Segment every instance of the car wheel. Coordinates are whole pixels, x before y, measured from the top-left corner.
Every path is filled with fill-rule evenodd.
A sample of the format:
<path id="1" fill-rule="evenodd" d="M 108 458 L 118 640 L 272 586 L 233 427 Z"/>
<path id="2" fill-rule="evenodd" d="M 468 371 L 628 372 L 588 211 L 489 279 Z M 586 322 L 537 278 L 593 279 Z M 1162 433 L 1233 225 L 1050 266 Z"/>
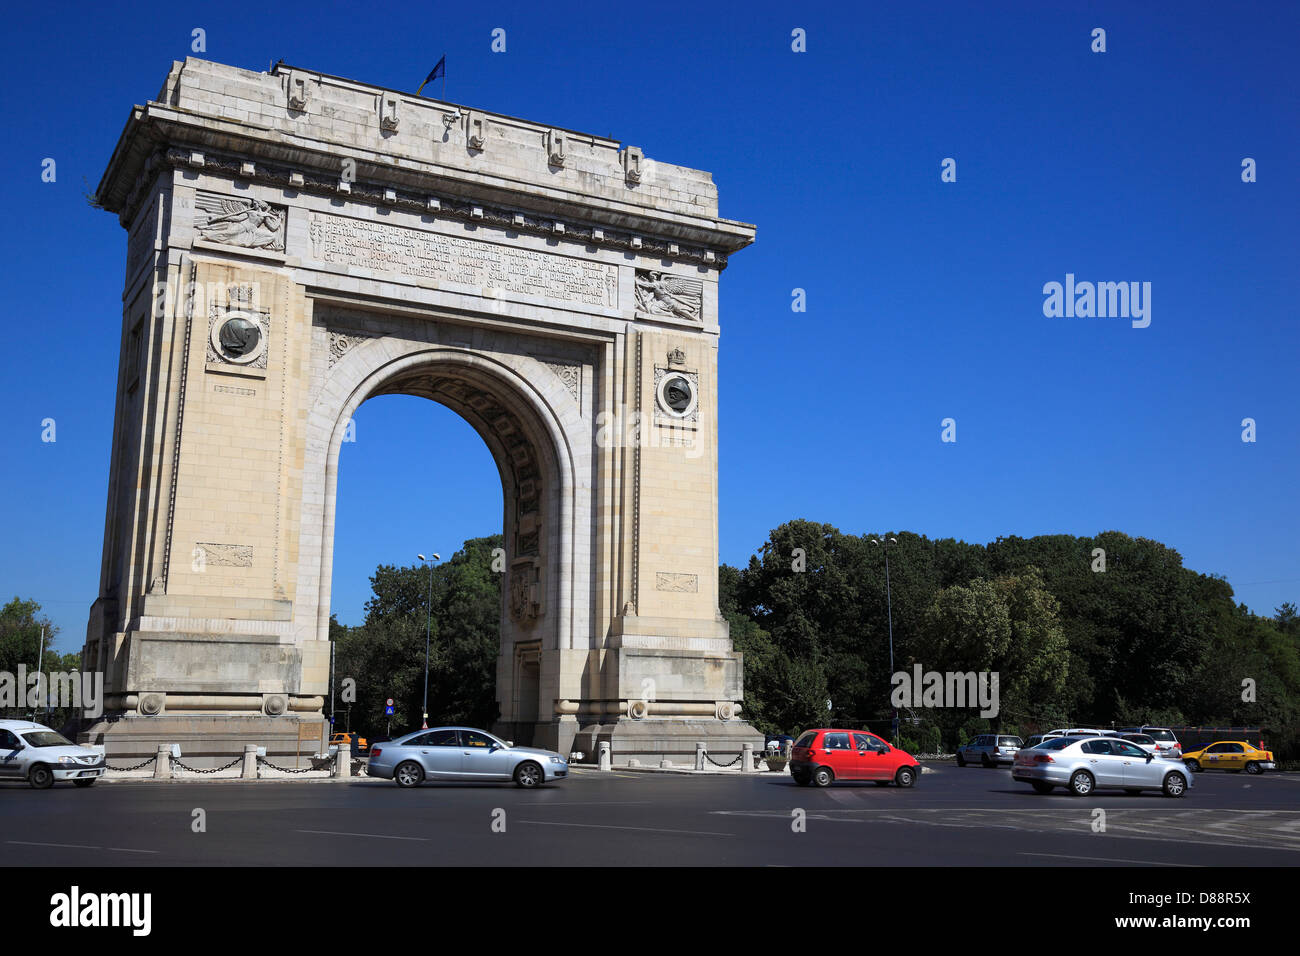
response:
<path id="1" fill-rule="evenodd" d="M 1072 794 L 1076 796 L 1085 796 L 1093 791 L 1095 784 L 1094 779 L 1090 773 L 1086 771 L 1081 770 L 1076 772 L 1070 777 L 1069 784 L 1069 789 Z"/>
<path id="2" fill-rule="evenodd" d="M 38 789 L 46 789 L 52 786 L 54 779 L 52 771 L 46 766 L 42 764 L 37 764 L 30 769 L 28 776 L 29 783 L 32 787 Z"/>
<path id="3" fill-rule="evenodd" d="M 956 757 L 956 762 L 959 767 L 966 767 L 966 761 L 962 755 L 958 754 Z"/>
<path id="4" fill-rule="evenodd" d="M 88 778 L 86 779 L 78 779 L 73 781 L 76 786 L 82 788 L 86 788 L 91 786 L 96 782 L 96 778 Z"/>
<path id="5" fill-rule="evenodd" d="M 1252 761 L 1247 763 L 1244 769 L 1249 774 L 1256 775 L 1264 772 L 1257 762 Z"/>
<path id="6" fill-rule="evenodd" d="M 914 768 L 910 767 L 900 767 L 895 776 L 895 783 L 902 788 L 910 788 L 915 784 L 916 778 L 916 772 Z"/>
<path id="7" fill-rule="evenodd" d="M 827 787 L 834 781 L 834 774 L 829 768 L 823 767 L 818 767 L 813 774 L 812 781 L 819 787 Z"/>
<path id="8" fill-rule="evenodd" d="M 523 788 L 535 788 L 543 781 L 544 777 L 541 766 L 534 762 L 528 761 L 519 765 L 514 774 L 514 780 L 517 785 Z"/>
<path id="9" fill-rule="evenodd" d="M 987 753 L 981 755 L 981 766 L 987 769 L 993 766 Z"/>
<path id="10" fill-rule="evenodd" d="M 419 764 L 413 761 L 407 761 L 398 765 L 394 771 L 393 778 L 398 787 L 409 788 L 419 785 L 424 780 L 424 773 Z"/>
<path id="11" fill-rule="evenodd" d="M 1163 792 L 1167 797 L 1178 798 L 1184 795 L 1186 788 L 1186 781 L 1182 774 L 1176 771 L 1166 775 L 1163 786 Z"/>
<path id="12" fill-rule="evenodd" d="M 1197 760 L 1189 760 L 1184 763 L 1191 772 L 1201 772 L 1202 768 Z"/>
<path id="13" fill-rule="evenodd" d="M 1054 789 L 1054 785 L 1045 782 L 1035 781 L 1031 783 L 1033 788 L 1038 794 L 1048 794 Z"/>

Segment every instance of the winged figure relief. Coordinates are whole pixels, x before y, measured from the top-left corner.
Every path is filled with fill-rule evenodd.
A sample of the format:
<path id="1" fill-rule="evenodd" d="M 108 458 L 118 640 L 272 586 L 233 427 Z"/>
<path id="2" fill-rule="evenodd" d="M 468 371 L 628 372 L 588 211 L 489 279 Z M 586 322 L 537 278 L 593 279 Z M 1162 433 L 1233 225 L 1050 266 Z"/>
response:
<path id="1" fill-rule="evenodd" d="M 659 272 L 638 272 L 635 278 L 637 309 L 653 314 L 669 314 L 692 320 L 700 319 L 702 304 L 702 284 L 697 280 L 680 278 Z"/>
<path id="2" fill-rule="evenodd" d="M 195 226 L 203 239 L 213 242 L 244 247 L 280 251 L 284 248 L 282 214 L 268 204 L 258 199 L 243 199 L 201 195 L 196 197 L 195 204 L 200 213 L 196 218 Z"/>

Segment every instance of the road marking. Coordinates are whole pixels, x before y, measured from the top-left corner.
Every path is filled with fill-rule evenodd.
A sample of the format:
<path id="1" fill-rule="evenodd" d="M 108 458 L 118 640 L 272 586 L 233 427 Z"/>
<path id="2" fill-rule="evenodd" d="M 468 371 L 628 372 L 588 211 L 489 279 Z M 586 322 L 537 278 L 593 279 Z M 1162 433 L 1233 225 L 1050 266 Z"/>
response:
<path id="1" fill-rule="evenodd" d="M 125 852 L 149 854 L 156 854 L 161 851 L 152 850 L 94 846 L 86 845 L 76 845 L 41 842 L 8 840 L 7 844 L 45 847 L 102 850 L 106 849 L 115 852 Z"/>
<path id="2" fill-rule="evenodd" d="M 300 829 L 295 831 L 300 833 L 360 837 L 364 838 L 428 842 L 427 838 L 375 834 L 337 831 L 325 831 Z"/>
<path id="3" fill-rule="evenodd" d="M 619 826 L 547 821 L 522 820 L 518 822 L 527 824 L 599 829 L 681 834 L 692 835 L 705 835 L 725 837 L 731 837 L 735 834 L 717 832 L 660 828 Z"/>
<path id="4" fill-rule="evenodd" d="M 1065 859 L 1129 864 L 1145 866 L 1162 866 L 1192 868 L 1199 868 L 1201 864 L 1189 864 L 1154 861 L 1144 861 L 1110 858 L 1105 858 L 1058 854 L 1026 852 L 1016 854 L 1023 856 L 1046 857 Z"/>

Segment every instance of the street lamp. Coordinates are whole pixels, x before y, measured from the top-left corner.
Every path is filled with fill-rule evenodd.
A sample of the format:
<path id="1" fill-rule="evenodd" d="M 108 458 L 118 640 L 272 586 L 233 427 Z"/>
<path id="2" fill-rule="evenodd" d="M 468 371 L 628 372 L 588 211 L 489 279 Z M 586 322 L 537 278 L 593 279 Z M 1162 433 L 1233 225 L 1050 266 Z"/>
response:
<path id="1" fill-rule="evenodd" d="M 416 554 L 419 560 L 428 564 L 429 570 L 429 601 L 426 611 L 426 657 L 424 681 L 424 691 L 422 711 L 422 729 L 428 729 L 427 719 L 428 715 L 429 658 L 431 623 L 433 575 L 433 561 L 440 560 L 440 555 L 432 552 L 432 560 L 427 559 L 424 554 Z"/>
<path id="2" fill-rule="evenodd" d="M 889 636 L 890 666 L 891 682 L 894 671 L 894 661 L 892 631 L 892 596 L 890 586 L 888 555 L 888 547 L 890 543 L 897 544 L 897 538 L 886 536 L 884 543 L 877 539 L 872 537 L 871 542 L 884 548 L 887 591 L 887 607 Z M 893 720 L 892 725 L 894 746 L 898 747 L 898 712 L 896 707 L 893 711 Z"/>

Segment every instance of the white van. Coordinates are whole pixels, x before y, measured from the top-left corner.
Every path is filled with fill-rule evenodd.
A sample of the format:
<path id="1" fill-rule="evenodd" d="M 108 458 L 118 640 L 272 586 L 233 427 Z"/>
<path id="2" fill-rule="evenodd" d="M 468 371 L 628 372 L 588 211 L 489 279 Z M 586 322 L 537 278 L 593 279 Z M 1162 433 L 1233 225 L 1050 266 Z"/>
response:
<path id="1" fill-rule="evenodd" d="M 0 779 L 26 779 L 33 788 L 46 789 L 56 781 L 69 780 L 79 787 L 89 787 L 106 771 L 104 756 L 94 750 L 74 744 L 49 727 L 31 721 L 0 719 Z"/>

